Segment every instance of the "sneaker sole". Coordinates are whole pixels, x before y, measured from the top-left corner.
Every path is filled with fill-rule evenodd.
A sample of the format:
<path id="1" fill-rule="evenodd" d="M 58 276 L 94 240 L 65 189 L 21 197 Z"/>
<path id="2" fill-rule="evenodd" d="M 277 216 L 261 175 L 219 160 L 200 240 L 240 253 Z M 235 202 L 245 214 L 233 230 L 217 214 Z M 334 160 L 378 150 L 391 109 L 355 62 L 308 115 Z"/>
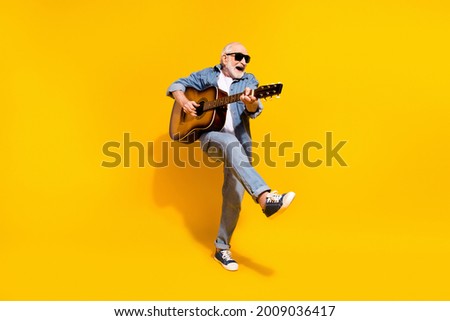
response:
<path id="1" fill-rule="evenodd" d="M 214 260 L 220 264 L 223 268 L 229 271 L 237 271 L 238 269 L 238 264 L 236 263 L 230 263 L 229 265 L 225 265 L 219 260 L 214 256 Z"/>
<path id="2" fill-rule="evenodd" d="M 268 219 L 272 218 L 278 214 L 280 214 L 284 212 L 289 206 L 294 199 L 296 195 L 295 192 L 288 192 L 283 198 L 283 204 L 281 208 L 275 213 L 267 217 Z"/>

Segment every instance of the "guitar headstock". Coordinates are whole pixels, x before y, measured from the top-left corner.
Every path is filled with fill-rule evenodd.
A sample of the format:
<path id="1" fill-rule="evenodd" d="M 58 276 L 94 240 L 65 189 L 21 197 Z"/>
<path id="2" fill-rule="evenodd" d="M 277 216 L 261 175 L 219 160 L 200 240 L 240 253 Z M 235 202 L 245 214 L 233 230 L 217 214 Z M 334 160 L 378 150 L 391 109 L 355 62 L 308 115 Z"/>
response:
<path id="1" fill-rule="evenodd" d="M 253 95 L 257 98 L 263 98 L 275 96 L 279 96 L 281 93 L 283 87 L 283 83 L 278 83 L 276 84 L 272 84 L 261 86 L 254 90 L 254 91 Z"/>

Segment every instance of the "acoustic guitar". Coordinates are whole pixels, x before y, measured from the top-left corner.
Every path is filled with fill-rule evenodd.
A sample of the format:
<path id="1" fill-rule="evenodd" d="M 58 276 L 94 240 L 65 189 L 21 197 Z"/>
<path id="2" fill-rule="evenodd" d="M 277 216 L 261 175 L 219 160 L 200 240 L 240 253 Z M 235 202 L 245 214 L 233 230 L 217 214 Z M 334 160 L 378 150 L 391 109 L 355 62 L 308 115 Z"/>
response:
<path id="1" fill-rule="evenodd" d="M 190 87 L 186 89 L 185 94 L 188 99 L 196 102 L 200 105 L 196 110 L 197 116 L 193 116 L 185 113 L 182 107 L 175 101 L 172 111 L 170 122 L 169 135 L 175 141 L 188 144 L 192 143 L 198 139 L 203 132 L 214 131 L 219 131 L 223 128 L 226 119 L 227 105 L 234 102 L 239 101 L 243 92 L 229 96 L 223 91 L 215 87 L 210 87 L 203 91 L 198 91 Z M 279 96 L 282 90 L 283 85 L 280 83 L 257 87 L 259 88 L 253 90 L 253 95 L 258 99 L 275 96 Z"/>

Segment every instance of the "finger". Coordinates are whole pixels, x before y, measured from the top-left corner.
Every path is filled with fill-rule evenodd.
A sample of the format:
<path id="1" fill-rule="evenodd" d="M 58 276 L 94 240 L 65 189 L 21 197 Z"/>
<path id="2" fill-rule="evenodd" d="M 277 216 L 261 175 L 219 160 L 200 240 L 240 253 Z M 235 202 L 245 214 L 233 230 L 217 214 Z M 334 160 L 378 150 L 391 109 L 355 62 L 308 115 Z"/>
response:
<path id="1" fill-rule="evenodd" d="M 194 106 L 190 105 L 189 107 L 189 111 L 191 115 L 196 116 L 196 108 Z"/>
<path id="2" fill-rule="evenodd" d="M 188 105 L 184 106 L 183 105 L 183 109 L 186 114 L 192 114 L 195 110 L 195 109 Z"/>
<path id="3" fill-rule="evenodd" d="M 194 116 L 197 116 L 197 109 L 196 107 L 200 106 L 199 104 L 195 103 L 194 104 L 196 105 L 192 106 L 192 107 L 191 111 Z"/>

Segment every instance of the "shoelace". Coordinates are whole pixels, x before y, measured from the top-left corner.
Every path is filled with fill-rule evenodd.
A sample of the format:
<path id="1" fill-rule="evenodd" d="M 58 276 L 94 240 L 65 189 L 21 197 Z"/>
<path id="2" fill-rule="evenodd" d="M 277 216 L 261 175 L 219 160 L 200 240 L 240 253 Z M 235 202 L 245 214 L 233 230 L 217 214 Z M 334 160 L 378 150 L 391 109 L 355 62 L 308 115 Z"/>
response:
<path id="1" fill-rule="evenodd" d="M 231 256 L 231 252 L 228 250 L 224 250 L 220 252 L 222 253 L 221 254 L 223 259 L 228 261 L 233 260 Z"/>
<path id="2" fill-rule="evenodd" d="M 273 192 L 268 194 L 266 199 L 266 203 L 278 203 L 283 195 L 278 194 L 277 191 L 273 191 Z"/>

